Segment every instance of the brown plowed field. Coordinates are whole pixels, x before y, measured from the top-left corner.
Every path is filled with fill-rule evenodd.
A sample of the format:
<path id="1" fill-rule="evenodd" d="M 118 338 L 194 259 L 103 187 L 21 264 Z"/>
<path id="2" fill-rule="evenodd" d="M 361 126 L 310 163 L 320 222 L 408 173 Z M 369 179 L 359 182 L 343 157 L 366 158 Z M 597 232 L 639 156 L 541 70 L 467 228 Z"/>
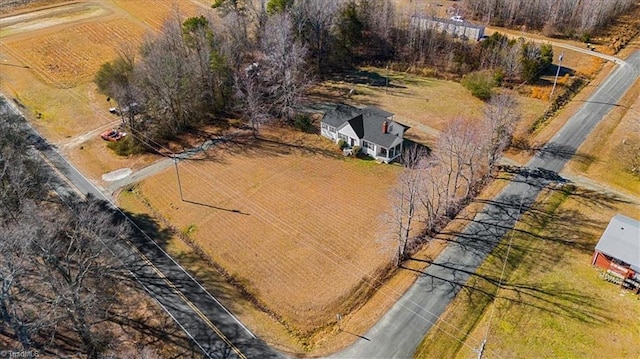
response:
<path id="1" fill-rule="evenodd" d="M 113 0 L 114 4 L 143 23 L 157 31 L 161 30 L 164 20 L 177 12 L 181 14 L 190 16 L 203 14 L 206 11 L 211 12 L 210 4 L 211 2 L 203 1 L 203 3 L 184 0 L 180 1 L 172 0 Z"/>
<path id="2" fill-rule="evenodd" d="M 84 23 L 61 31 L 41 36 L 32 37 L 18 42 L 9 42 L 4 45 L 13 52 L 20 54 L 23 61 L 38 72 L 44 82 L 56 87 L 68 88 L 78 84 L 92 81 L 97 71 L 102 64 L 113 59 L 116 55 L 115 51 L 120 45 L 142 37 L 144 29 L 128 20 L 123 18 L 116 18 L 105 21 Z"/>
<path id="3" fill-rule="evenodd" d="M 153 208 L 159 210 L 174 225 L 192 238 L 213 260 L 221 265 L 269 308 L 301 331 L 313 331 L 319 324 L 330 322 L 341 310 L 345 297 L 364 280 L 370 281 L 376 271 L 388 264 L 389 259 L 380 240 L 385 233 L 381 217 L 388 204 L 389 189 L 399 171 L 399 166 L 378 165 L 374 162 L 337 158 L 275 142 L 261 140 L 242 144 L 240 149 L 218 151 L 212 160 L 185 161 L 178 165 L 185 202 L 180 202 L 175 169 L 171 168 L 141 183 L 137 189 Z"/>

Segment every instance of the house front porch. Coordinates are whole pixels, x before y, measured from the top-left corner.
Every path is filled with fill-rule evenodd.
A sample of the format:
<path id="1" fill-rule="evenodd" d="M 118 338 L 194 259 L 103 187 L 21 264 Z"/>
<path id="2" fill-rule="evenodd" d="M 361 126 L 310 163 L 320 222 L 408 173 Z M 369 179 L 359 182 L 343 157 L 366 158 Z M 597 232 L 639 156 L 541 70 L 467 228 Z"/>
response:
<path id="1" fill-rule="evenodd" d="M 367 154 L 373 157 L 377 160 L 387 163 L 391 162 L 400 156 L 402 152 L 402 143 L 400 143 L 395 146 L 390 148 L 387 148 L 377 145 L 375 149 L 367 149 Z"/>

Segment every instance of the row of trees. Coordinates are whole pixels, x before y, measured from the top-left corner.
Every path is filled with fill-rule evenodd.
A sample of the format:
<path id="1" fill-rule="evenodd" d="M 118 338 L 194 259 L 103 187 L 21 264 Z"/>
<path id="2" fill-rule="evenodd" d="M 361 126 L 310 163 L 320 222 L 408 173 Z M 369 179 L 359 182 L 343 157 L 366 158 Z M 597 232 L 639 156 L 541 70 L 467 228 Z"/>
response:
<path id="1" fill-rule="evenodd" d="M 189 127 L 197 125 L 206 119 L 209 114 L 219 112 L 225 107 L 231 96 L 230 84 L 231 75 L 226 62 L 222 57 L 213 38 L 213 32 L 205 18 L 194 18 L 186 21 L 182 26 L 174 19 L 166 22 L 161 36 L 151 36 L 145 39 L 139 49 L 128 47 L 120 48 L 117 59 L 101 66 L 96 76 L 95 81 L 100 91 L 115 99 L 120 107 L 120 112 L 132 133 L 144 132 L 156 138 L 169 137 L 175 135 Z"/>
<path id="2" fill-rule="evenodd" d="M 75 352 L 79 350 L 91 358 L 98 358 L 114 340 L 113 335 L 103 327 L 124 305 L 117 290 L 127 283 L 132 287 L 128 273 L 108 249 L 127 232 L 127 227 L 98 201 L 56 196 L 51 192 L 57 185 L 49 175 L 50 171 L 28 147 L 22 118 L 2 111 L 0 120 L 0 334 L 10 337 L 25 350 L 60 347 Z"/>
<path id="3" fill-rule="evenodd" d="M 459 40 L 434 29 L 411 26 L 402 31 L 402 37 L 408 38 L 404 46 L 398 50 L 397 58 L 400 62 L 416 66 L 425 66 L 439 69 L 444 72 L 456 74 L 461 76 L 476 71 L 489 71 L 494 73 L 497 81 L 496 85 L 507 85 L 515 83 L 533 83 L 540 77 L 542 70 L 552 63 L 553 57 L 552 47 L 548 44 L 538 44 L 522 39 L 510 39 L 505 35 L 496 32 L 483 41 L 473 43 Z"/>
<path id="4" fill-rule="evenodd" d="M 542 30 L 548 35 L 555 35 L 559 34 L 571 36 L 579 35 L 584 40 L 588 39 L 590 35 L 608 25 L 618 16 L 637 6 L 637 0 L 549 0 L 529 1 L 507 0 L 465 0 L 465 6 L 470 12 L 471 17 L 492 25 L 513 27 L 524 26 L 532 30 Z"/>
<path id="5" fill-rule="evenodd" d="M 198 126 L 225 111 L 238 111 L 251 124 L 256 134 L 261 123 L 273 118 L 280 118 L 286 121 L 292 120 L 301 97 L 310 84 L 311 77 L 306 64 L 307 50 L 295 36 L 291 14 L 287 12 L 270 14 L 260 28 L 253 29 L 262 32 L 250 37 L 243 13 L 228 13 L 223 28 L 214 29 L 211 22 L 202 16 L 187 19 L 180 24 L 177 14 L 166 22 L 159 34 L 145 39 L 140 49 L 123 49 L 114 61 L 104 64 L 97 73 L 95 80 L 100 91 L 115 99 L 121 107 L 121 114 L 135 138 L 150 137 L 153 141 L 172 137 L 188 128 Z"/>
<path id="6" fill-rule="evenodd" d="M 397 15 L 391 0 L 260 0 L 216 0 L 213 5 L 221 13 L 222 21 L 214 26 L 213 21 L 202 16 L 179 21 L 179 13 L 167 20 L 160 33 L 145 39 L 139 50 L 130 47 L 120 48 L 118 58 L 100 67 L 95 79 L 99 89 L 120 104 L 123 117 L 135 138 L 150 137 L 155 140 L 174 136 L 187 128 L 197 126 L 224 112 L 230 111 L 239 114 L 250 123 L 256 134 L 261 124 L 275 118 L 291 121 L 313 79 L 365 62 L 392 61 L 410 66 L 426 66 L 461 75 L 472 71 L 489 70 L 496 72 L 496 79 L 512 82 L 534 81 L 553 58 L 550 48 L 529 42 L 508 39 L 497 33 L 484 42 L 469 43 L 435 30 L 411 26 L 410 18 Z"/>
<path id="7" fill-rule="evenodd" d="M 469 120 L 458 118 L 450 123 L 437 141 L 433 153 L 428 153 L 423 147 L 415 146 L 408 148 L 402 156 L 404 168 L 392 192 L 392 205 L 388 216 L 394 245 L 396 249 L 395 261 L 398 265 L 409 255 L 414 247 L 443 227 L 471 199 L 475 196 L 494 170 L 497 161 L 510 143 L 516 124 L 520 118 L 515 99 L 510 94 L 500 94 L 495 96 L 486 104 L 483 120 Z"/>

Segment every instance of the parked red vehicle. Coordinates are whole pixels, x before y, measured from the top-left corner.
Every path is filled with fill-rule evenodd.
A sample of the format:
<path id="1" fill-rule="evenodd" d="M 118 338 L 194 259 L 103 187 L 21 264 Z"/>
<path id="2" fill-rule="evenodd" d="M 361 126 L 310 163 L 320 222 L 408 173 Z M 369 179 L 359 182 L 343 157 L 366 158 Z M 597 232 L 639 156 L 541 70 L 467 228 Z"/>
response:
<path id="1" fill-rule="evenodd" d="M 100 136 L 103 140 L 109 141 L 113 141 L 114 142 L 119 140 L 126 136 L 126 132 L 121 132 L 115 129 L 111 129 L 102 133 Z"/>

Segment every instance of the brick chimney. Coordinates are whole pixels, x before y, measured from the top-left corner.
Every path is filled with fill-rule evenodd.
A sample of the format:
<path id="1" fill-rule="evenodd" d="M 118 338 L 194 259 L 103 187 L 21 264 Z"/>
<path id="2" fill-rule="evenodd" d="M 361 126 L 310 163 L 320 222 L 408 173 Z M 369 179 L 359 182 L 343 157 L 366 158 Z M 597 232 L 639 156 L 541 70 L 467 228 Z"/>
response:
<path id="1" fill-rule="evenodd" d="M 388 132 L 388 122 L 386 121 L 385 120 L 382 124 L 382 133 L 385 134 Z"/>

